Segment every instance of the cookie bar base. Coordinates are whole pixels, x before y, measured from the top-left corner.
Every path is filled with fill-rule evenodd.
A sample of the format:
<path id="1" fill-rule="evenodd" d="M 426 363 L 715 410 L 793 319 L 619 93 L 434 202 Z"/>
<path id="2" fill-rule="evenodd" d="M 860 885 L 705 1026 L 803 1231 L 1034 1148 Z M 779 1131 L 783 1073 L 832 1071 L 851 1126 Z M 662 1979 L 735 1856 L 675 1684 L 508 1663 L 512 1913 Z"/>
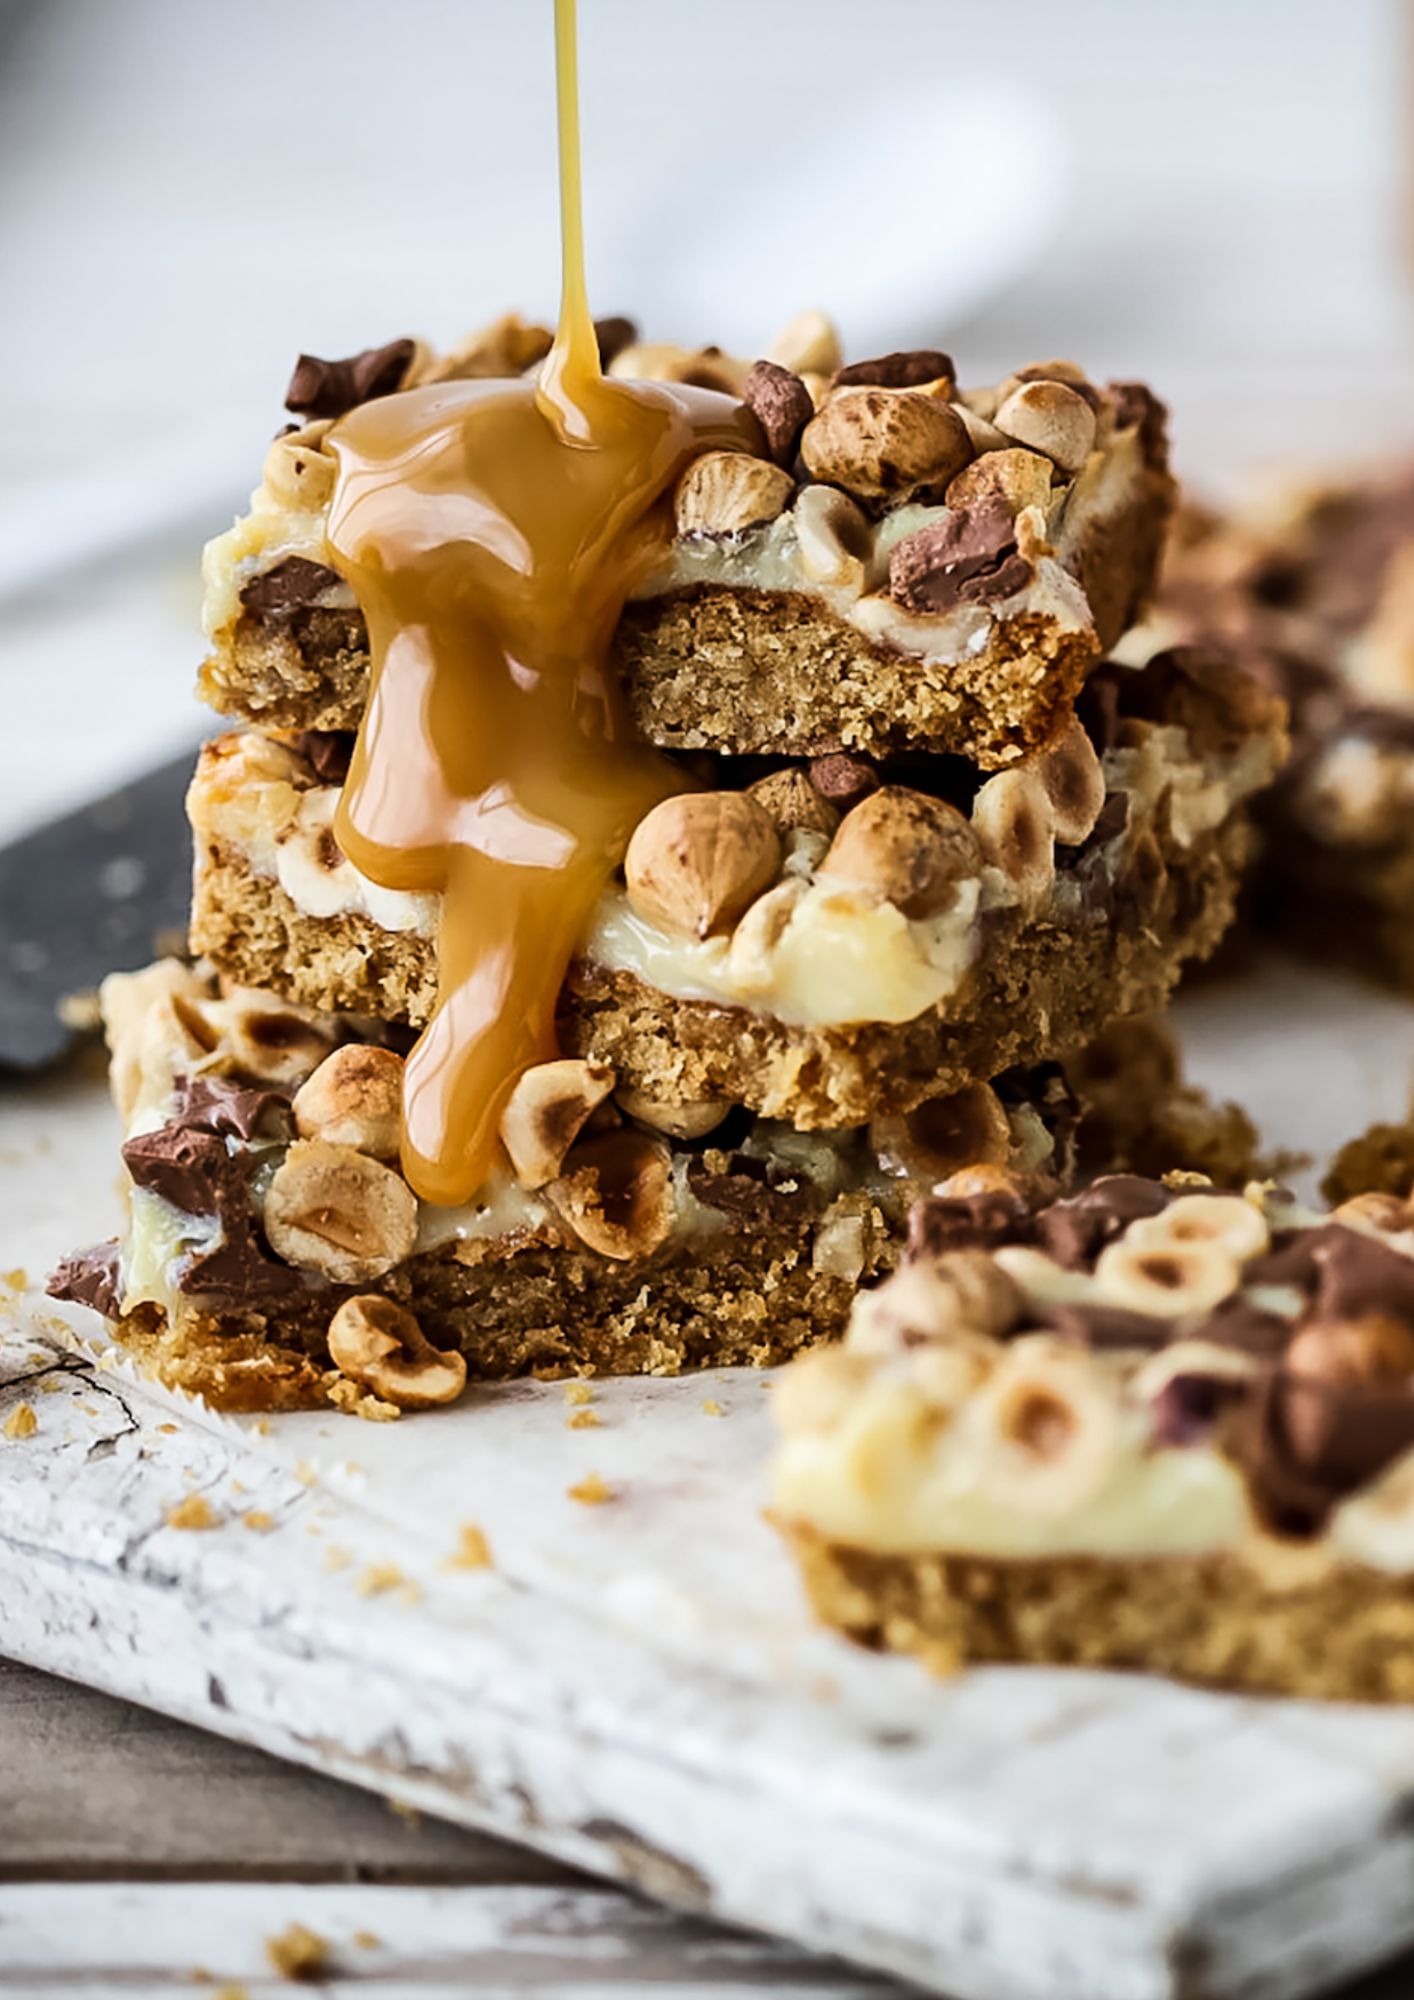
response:
<path id="1" fill-rule="evenodd" d="M 1414 1579 L 1353 1566 L 1330 1566 L 1313 1579 L 1286 1588 L 1263 1583 L 1247 1564 L 1229 1553 L 1122 1560 L 1083 1557 L 1011 1560 L 956 1554 L 879 1554 L 826 1541 L 805 1525 L 783 1523 L 814 1610 L 824 1621 L 864 1645 L 917 1655 L 936 1671 L 951 1672 L 967 1664 L 1012 1663 L 1141 1669 L 1207 1685 L 1248 1691 L 1373 1702 L 1414 1700 Z"/>
<path id="2" fill-rule="evenodd" d="M 346 1297 L 380 1294 L 410 1309 L 434 1344 L 464 1352 L 471 1380 L 611 1374 L 673 1375 L 692 1368 L 771 1365 L 842 1333 L 855 1288 L 852 1281 L 812 1269 L 808 1232 L 786 1227 L 691 1241 L 654 1257 L 619 1263 L 562 1247 L 530 1248 L 470 1265 L 438 1252 L 411 1260 L 379 1281 L 348 1287 L 322 1286 L 289 1303 L 218 1313 L 183 1307 L 174 1320 L 158 1305 L 142 1305 L 112 1324 L 117 1338 L 143 1367 L 169 1387 L 199 1395 L 218 1410 L 261 1411 L 318 1406 L 341 1380 L 331 1369 L 326 1343 L 329 1320 Z"/>
<path id="3" fill-rule="evenodd" d="M 1240 816 L 1185 848 L 1166 841 L 1162 868 L 1120 888 L 1115 908 L 1075 928 L 1029 925 L 1015 938 L 1000 928 L 986 943 L 971 984 L 945 1016 L 933 1009 L 910 1022 L 820 1029 L 794 1028 L 769 1015 L 671 996 L 628 974 L 577 961 L 564 992 L 561 1031 L 565 1051 L 607 1061 L 649 1096 L 672 1104 L 722 1096 L 809 1130 L 863 1123 L 878 1113 L 910 1110 L 925 1099 L 1079 1047 L 1118 1016 L 1160 1009 L 1186 962 L 1213 951 L 1230 922 L 1249 837 Z M 239 983 L 270 988 L 305 1005 L 425 1023 L 435 998 L 435 953 L 427 937 L 384 930 L 362 914 L 305 917 L 276 881 L 252 875 L 241 856 L 215 843 L 209 845 L 197 883 L 191 945 Z"/>
<path id="4" fill-rule="evenodd" d="M 1249 837 L 1244 823 L 1235 819 L 1185 850 L 1171 845 L 1151 893 L 1080 929 L 1031 926 L 1013 939 L 1000 932 L 987 943 L 971 984 L 945 1017 L 934 1009 L 905 1024 L 872 1024 L 836 1029 L 795 1029 L 765 1015 L 669 997 L 630 974 L 603 970 L 581 960 L 572 968 L 565 996 L 564 1040 L 573 1053 L 613 1062 L 650 1096 L 670 1102 L 729 1095 L 808 1130 L 855 1124 L 879 1114 L 910 1110 L 931 1095 L 949 1093 L 1015 1065 L 1047 1060 L 1080 1048 L 1117 1017 L 1161 1008 L 1187 960 L 1208 956 L 1230 923 Z"/>

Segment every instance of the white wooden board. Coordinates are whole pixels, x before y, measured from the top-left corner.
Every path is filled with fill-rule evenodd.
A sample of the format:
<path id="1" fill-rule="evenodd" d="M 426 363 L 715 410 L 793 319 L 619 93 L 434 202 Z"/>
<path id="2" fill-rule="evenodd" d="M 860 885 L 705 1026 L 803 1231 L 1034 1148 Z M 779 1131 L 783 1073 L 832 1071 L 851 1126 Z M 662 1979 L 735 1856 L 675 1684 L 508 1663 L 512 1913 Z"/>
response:
<path id="1" fill-rule="evenodd" d="M 19 1312 L 0 1358 L 0 1421 L 27 1399 L 40 1423 L 33 1439 L 0 1442 L 0 1649 L 460 1820 L 506 1832 L 675 1902 L 917 1979 L 970 2000 L 1272 2000 L 1306 1994 L 1414 1939 L 1414 1715 L 1238 1700 L 1130 1677 L 995 1670 L 938 1686 L 908 1662 L 867 1657 L 810 1628 L 789 1567 L 761 1515 L 769 1391 L 751 1374 L 594 1385 L 600 1428 L 571 1430 L 561 1387 L 523 1384 L 477 1393 L 454 1411 L 383 1427 L 316 1415 L 274 1420 L 267 1436 L 146 1392 L 125 1373 L 77 1361 L 33 1312 Z M 1190 1001 L 1193 1067 L 1238 1089 L 1278 1142 L 1326 1147 L 1374 1116 L 1403 1110 L 1414 1062 L 1414 1012 L 1274 967 L 1239 990 L 1213 988 Z M 37 1275 L 60 1250 L 103 1233 L 113 1212 L 113 1127 L 97 1087 L 69 1080 L 9 1101 L 0 1140 L 0 1211 L 12 1220 L 0 1257 Z M 465 1521 L 488 1534 L 497 1568 L 473 1573 L 443 1568 Z M 171 1505 L 199 1491 L 222 1525 L 196 1533 L 164 1525 Z M 616 1491 L 608 1506 L 580 1507 L 566 1489 L 593 1470 Z M 241 1525 L 251 1509 L 274 1518 L 266 1534 Z"/>

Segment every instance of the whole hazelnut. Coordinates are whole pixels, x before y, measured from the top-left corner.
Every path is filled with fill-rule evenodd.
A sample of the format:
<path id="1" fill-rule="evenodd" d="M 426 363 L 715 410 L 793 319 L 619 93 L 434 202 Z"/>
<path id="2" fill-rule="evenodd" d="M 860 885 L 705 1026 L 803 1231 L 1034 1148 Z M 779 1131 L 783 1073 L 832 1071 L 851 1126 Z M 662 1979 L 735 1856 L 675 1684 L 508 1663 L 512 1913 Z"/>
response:
<path id="1" fill-rule="evenodd" d="M 1025 382 L 1008 396 L 996 411 L 995 424 L 1008 437 L 1053 461 L 1065 473 L 1079 471 L 1095 444 L 1096 414 L 1078 390 L 1051 379 Z"/>
<path id="2" fill-rule="evenodd" d="M 677 935 L 700 939 L 729 930 L 745 909 L 774 880 L 781 862 L 780 839 L 770 814 L 748 793 L 721 791 L 680 794 L 657 805 L 634 830 L 624 862 L 628 899 L 637 915 Z"/>
<path id="3" fill-rule="evenodd" d="M 920 391 L 864 387 L 836 391 L 806 427 L 801 440 L 801 457 L 813 478 L 841 488 L 875 509 L 941 493 L 972 456 L 973 448 L 965 425 L 947 402 Z"/>
<path id="4" fill-rule="evenodd" d="M 360 1044 L 347 1044 L 333 1051 L 296 1091 L 291 1108 L 300 1137 L 345 1145 L 384 1161 L 396 1157 L 401 1143 L 401 1099 L 404 1067 L 402 1058 L 388 1049 Z"/>
<path id="5" fill-rule="evenodd" d="M 875 890 L 910 919 L 927 919 L 951 907 L 958 884 L 977 874 L 982 859 L 978 841 L 964 815 L 945 802 L 902 786 L 885 786 L 865 797 L 846 814 L 818 873 Z"/>

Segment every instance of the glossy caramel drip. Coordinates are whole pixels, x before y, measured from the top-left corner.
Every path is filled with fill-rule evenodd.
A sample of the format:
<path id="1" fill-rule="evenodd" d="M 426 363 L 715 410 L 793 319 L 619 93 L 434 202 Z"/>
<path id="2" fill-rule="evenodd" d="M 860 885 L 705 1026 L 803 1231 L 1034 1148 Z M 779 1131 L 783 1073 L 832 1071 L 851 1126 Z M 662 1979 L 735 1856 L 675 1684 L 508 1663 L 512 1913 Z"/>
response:
<path id="1" fill-rule="evenodd" d="M 608 655 L 624 601 L 662 540 L 665 495 L 693 455 L 711 447 L 759 448 L 754 420 L 728 397 L 675 386 L 604 379 L 585 296 L 579 214 L 573 0 L 557 0 L 564 285 L 560 331 L 538 381 L 438 384 L 373 401 L 348 415 L 331 435 L 339 473 L 328 525 L 329 552 L 364 608 L 374 681 L 336 828 L 341 847 L 365 874 L 388 888 L 442 892 L 438 1009 L 406 1066 L 404 1168 L 418 1194 L 439 1205 L 470 1200 L 496 1161 L 498 1116 L 521 1070 L 554 1054 L 554 1004 L 572 953 L 639 817 L 681 783 L 670 765 L 636 740 Z"/>

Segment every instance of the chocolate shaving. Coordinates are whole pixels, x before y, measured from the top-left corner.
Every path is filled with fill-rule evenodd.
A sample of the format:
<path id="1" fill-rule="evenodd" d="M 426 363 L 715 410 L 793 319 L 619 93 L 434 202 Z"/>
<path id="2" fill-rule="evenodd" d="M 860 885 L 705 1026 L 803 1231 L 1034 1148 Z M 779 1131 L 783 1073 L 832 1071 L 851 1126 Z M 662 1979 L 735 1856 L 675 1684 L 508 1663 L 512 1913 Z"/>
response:
<path id="1" fill-rule="evenodd" d="M 352 732 L 328 730 L 306 730 L 298 733 L 291 746 L 297 755 L 301 756 L 323 783 L 342 785 L 347 778 L 356 739 Z"/>
<path id="2" fill-rule="evenodd" d="M 122 1292 L 120 1244 L 116 1239 L 74 1253 L 59 1264 L 46 1282 L 47 1296 L 88 1307 L 108 1319 L 117 1318 L 120 1309 Z"/>
<path id="3" fill-rule="evenodd" d="M 325 565 L 297 556 L 291 556 L 250 578 L 239 593 L 242 611 L 260 626 L 277 627 L 313 604 L 331 588 L 339 586 L 342 581 L 337 572 Z"/>
<path id="4" fill-rule="evenodd" d="M 988 602 L 1012 594 L 1031 580 L 1033 567 L 1017 550 L 1014 519 L 1004 503 L 994 497 L 964 510 L 954 510 L 903 539 L 892 551 L 889 564 L 890 596 L 909 610 L 925 614 L 948 610 L 962 601 Z"/>
<path id="5" fill-rule="evenodd" d="M 742 399 L 760 424 L 771 459 L 783 466 L 789 466 L 794 458 L 801 433 L 814 414 L 814 404 L 805 383 L 790 370 L 764 359 L 754 362 L 743 384 Z"/>
<path id="6" fill-rule="evenodd" d="M 853 363 L 837 371 L 831 381 L 831 389 L 866 385 L 890 388 L 909 388 L 944 379 L 955 382 L 955 371 L 952 358 L 942 350 L 921 349 L 893 351 L 882 356 Z"/>
<path id="7" fill-rule="evenodd" d="M 405 337 L 341 360 L 328 360 L 305 354 L 299 356 L 284 399 L 286 409 L 308 418 L 338 418 L 363 403 L 396 392 L 402 385 L 416 352 L 415 341 Z"/>

